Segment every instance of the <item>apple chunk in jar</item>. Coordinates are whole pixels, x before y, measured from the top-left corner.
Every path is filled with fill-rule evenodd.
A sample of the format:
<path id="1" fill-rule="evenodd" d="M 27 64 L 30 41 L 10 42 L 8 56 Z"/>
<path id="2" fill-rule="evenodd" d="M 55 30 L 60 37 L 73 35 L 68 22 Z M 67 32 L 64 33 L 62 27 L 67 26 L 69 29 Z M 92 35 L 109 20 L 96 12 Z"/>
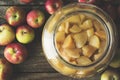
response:
<path id="1" fill-rule="evenodd" d="M 79 66 L 87 66 L 94 63 L 101 58 L 102 55 L 103 57 L 103 52 L 106 46 L 106 34 L 104 30 L 103 25 L 96 19 L 92 16 L 90 16 L 86 14 L 78 13 L 80 14 L 75 14 L 67 17 L 65 20 L 60 23 L 57 30 L 56 29 L 55 39 L 56 47 L 59 54 L 63 60 L 64 60 L 68 63 Z"/>

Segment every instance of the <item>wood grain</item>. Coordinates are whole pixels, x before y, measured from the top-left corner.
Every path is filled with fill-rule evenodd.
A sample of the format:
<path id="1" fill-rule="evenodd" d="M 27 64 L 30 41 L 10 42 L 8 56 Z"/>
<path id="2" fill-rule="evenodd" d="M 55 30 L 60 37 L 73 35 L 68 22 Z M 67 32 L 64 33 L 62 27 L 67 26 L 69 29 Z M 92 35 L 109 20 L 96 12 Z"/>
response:
<path id="1" fill-rule="evenodd" d="M 38 29 L 35 29 L 35 35 L 36 35 L 35 39 L 32 43 L 25 45 L 24 45 L 27 49 L 29 53 L 29 55 L 27 59 L 22 63 L 18 65 L 13 65 L 13 78 L 12 76 L 11 80 L 100 80 L 100 75 L 97 75 L 94 77 L 86 79 L 76 79 L 68 77 L 65 76 L 59 73 L 53 69 L 47 61 L 44 55 L 42 48 L 41 35 L 42 37 L 42 32 L 45 22 L 42 27 Z M 13 5 L 19 6 L 26 9 L 27 10 L 28 8 L 28 11 L 33 8 L 37 8 L 43 11 L 45 15 L 46 19 L 45 23 L 47 20 L 50 16 L 45 10 L 44 5 L 44 4 L 46 0 L 35 0 L 35 2 L 34 3 L 26 4 L 22 3 L 18 0 L 0 0 L 0 25 L 1 24 L 6 21 L 3 20 L 6 9 L 10 6 L 14 6 Z M 68 4 L 69 3 L 77 2 L 77 0 L 62 0 L 64 1 L 64 5 Z M 3 52 L 5 47 L 0 47 L 0 57 L 4 57 Z M 2 15 L 3 18 L 1 18 Z M 13 41 L 16 42 L 18 41 Z"/>

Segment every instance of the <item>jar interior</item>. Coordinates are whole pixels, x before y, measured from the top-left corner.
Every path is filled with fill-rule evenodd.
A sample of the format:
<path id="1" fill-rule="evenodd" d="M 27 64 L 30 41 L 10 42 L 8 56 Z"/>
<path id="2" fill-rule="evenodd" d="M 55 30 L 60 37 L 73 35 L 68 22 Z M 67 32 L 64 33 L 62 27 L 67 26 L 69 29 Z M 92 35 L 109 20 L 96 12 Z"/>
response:
<path id="1" fill-rule="evenodd" d="M 66 17 L 61 18 L 59 22 L 56 26 L 55 32 L 54 35 L 54 42 L 56 50 L 59 56 L 65 63 L 75 66 L 89 66 L 93 64 L 97 63 L 105 56 L 107 48 L 109 43 L 108 38 L 109 38 L 107 28 L 104 22 L 100 17 L 90 12 L 84 11 L 77 11 L 68 14 L 64 16 Z"/>

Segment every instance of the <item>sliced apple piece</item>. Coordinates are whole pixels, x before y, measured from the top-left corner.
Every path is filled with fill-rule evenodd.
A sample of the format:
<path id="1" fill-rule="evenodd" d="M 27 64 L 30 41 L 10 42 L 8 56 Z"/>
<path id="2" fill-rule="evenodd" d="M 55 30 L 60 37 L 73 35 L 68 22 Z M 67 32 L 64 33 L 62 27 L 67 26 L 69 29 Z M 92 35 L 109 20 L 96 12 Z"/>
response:
<path id="1" fill-rule="evenodd" d="M 73 34 L 73 38 L 75 42 L 77 48 L 81 48 L 82 47 L 86 44 L 87 40 L 87 33 L 85 31 L 83 32 L 78 33 L 74 35 Z"/>
<path id="2" fill-rule="evenodd" d="M 96 35 L 102 39 L 106 39 L 106 36 L 105 31 L 101 30 L 94 33 L 96 34 Z"/>
<path id="3" fill-rule="evenodd" d="M 57 49 L 60 50 L 61 46 L 61 44 L 57 42 L 56 45 Z"/>
<path id="4" fill-rule="evenodd" d="M 62 47 L 65 48 L 75 48 L 75 45 L 73 40 L 71 36 L 72 35 L 68 35 L 65 39 L 63 44 Z"/>
<path id="5" fill-rule="evenodd" d="M 60 25 L 58 29 L 58 31 L 62 31 L 65 32 L 65 23 L 64 23 L 60 24 Z"/>
<path id="6" fill-rule="evenodd" d="M 68 20 L 65 21 L 69 21 L 68 22 L 77 24 L 81 22 L 80 21 L 79 15 L 75 14 L 77 15 L 73 15 L 66 19 Z"/>
<path id="7" fill-rule="evenodd" d="M 94 55 L 94 53 L 96 50 L 96 48 L 89 45 L 85 45 L 87 46 L 82 47 L 83 55 L 87 57 L 92 57 L 90 56 Z"/>
<path id="8" fill-rule="evenodd" d="M 85 66 L 91 64 L 92 62 L 89 58 L 85 56 L 81 56 L 81 57 L 77 59 L 77 62 L 79 66 Z"/>
<path id="9" fill-rule="evenodd" d="M 93 57 L 95 62 L 97 60 L 100 59 L 100 57 L 104 54 L 100 52 L 95 54 L 94 55 Z"/>
<path id="10" fill-rule="evenodd" d="M 90 45 L 98 49 L 100 46 L 100 40 L 98 36 L 94 35 L 90 37 L 89 44 Z"/>
<path id="11" fill-rule="evenodd" d="M 102 30 L 102 26 L 98 21 L 94 20 L 93 23 L 95 30 L 98 31 Z"/>
<path id="12" fill-rule="evenodd" d="M 80 24 L 80 28 L 85 30 L 93 27 L 93 25 L 92 20 L 88 19 L 89 20 L 85 20 L 81 26 Z"/>
<path id="13" fill-rule="evenodd" d="M 64 48 L 64 52 L 69 56 L 73 58 L 79 58 L 80 57 L 81 49 L 70 49 L 66 48 L 65 50 Z"/>
<path id="14" fill-rule="evenodd" d="M 76 33 L 81 32 L 81 30 L 79 26 L 75 24 L 69 29 L 71 33 Z"/>
<path id="15" fill-rule="evenodd" d="M 57 42 L 59 42 L 63 43 L 65 39 L 65 32 L 60 31 L 56 33 L 55 38 Z"/>
<path id="16" fill-rule="evenodd" d="M 94 30 L 95 29 L 91 28 L 86 31 L 87 33 L 87 35 L 89 38 L 94 35 Z"/>
<path id="17" fill-rule="evenodd" d="M 60 53 L 59 53 L 63 59 L 69 62 L 70 62 L 71 58 L 72 57 L 68 56 L 68 54 L 63 51 L 65 50 L 61 49 L 60 48 Z"/>
<path id="18" fill-rule="evenodd" d="M 70 22 L 65 22 L 65 33 L 69 33 Z"/>
<path id="19" fill-rule="evenodd" d="M 80 20 L 81 21 L 80 24 L 81 24 L 85 21 L 86 17 L 84 14 L 79 14 Z"/>
<path id="20" fill-rule="evenodd" d="M 99 52 L 103 53 L 105 50 L 105 48 L 107 44 L 106 45 L 106 40 L 101 40 L 100 48 L 99 48 L 98 52 Z"/>

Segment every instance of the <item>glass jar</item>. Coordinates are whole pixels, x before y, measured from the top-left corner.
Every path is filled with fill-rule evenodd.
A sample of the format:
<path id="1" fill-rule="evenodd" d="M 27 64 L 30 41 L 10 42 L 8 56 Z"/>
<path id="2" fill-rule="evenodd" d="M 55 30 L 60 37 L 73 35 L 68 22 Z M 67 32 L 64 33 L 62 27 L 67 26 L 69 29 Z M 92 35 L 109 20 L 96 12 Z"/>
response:
<path id="1" fill-rule="evenodd" d="M 99 8 L 95 6 L 90 4 L 80 3 L 72 3 L 74 4 L 70 4 L 56 11 L 48 20 L 44 27 L 42 35 L 42 45 L 45 56 L 48 61 L 53 68 L 62 74 L 65 75 L 76 78 L 83 78 L 93 76 L 93 75 L 98 73 L 104 70 L 109 64 L 112 58 L 113 57 L 116 50 L 117 42 L 117 34 L 116 27 L 114 23 L 110 17 L 102 10 Z M 102 51 L 102 55 L 98 56 L 98 59 L 89 64 L 81 65 L 78 65 L 76 62 L 74 65 L 74 62 L 72 63 L 66 60 L 67 59 L 63 58 L 67 56 L 61 56 L 60 53 L 61 53 L 59 49 L 58 48 L 56 39 L 56 35 L 59 30 L 58 30 L 61 24 L 65 22 L 70 16 L 78 15 L 81 14 L 85 15 L 92 20 L 92 19 L 98 21 L 102 27 L 106 37 L 104 45 L 101 49 Z M 73 21 L 71 17 L 71 19 L 73 22 L 77 21 L 78 17 L 76 17 Z M 96 43 L 98 44 L 98 42 L 94 42 L 94 38 L 93 40 L 93 46 L 97 44 Z M 65 36 L 60 36 L 57 38 L 61 39 Z M 84 64 L 86 60 L 80 60 L 84 62 L 82 63 Z M 87 59 L 93 59 L 94 57 L 90 58 Z M 74 60 L 77 60 L 77 58 L 74 58 Z M 64 42 L 66 40 L 63 40 L 63 44 Z M 94 52 L 98 52 L 99 48 L 97 51 Z M 92 48 L 88 48 L 89 50 Z M 82 36 L 83 38 L 85 37 L 83 36 Z M 89 42 L 85 43 L 88 44 L 88 43 Z M 70 43 L 68 43 L 69 46 Z M 94 56 L 96 55 L 91 55 Z M 99 26 L 98 24 L 97 26 Z M 71 34 L 70 32 L 69 34 Z M 102 35 L 101 33 L 100 35 Z M 69 42 L 69 38 L 68 41 Z M 79 56 L 81 57 L 81 55 Z M 81 59 L 83 58 L 79 58 Z M 65 35 L 66 37 L 66 34 Z M 83 52 L 83 49 L 82 50 Z"/>

